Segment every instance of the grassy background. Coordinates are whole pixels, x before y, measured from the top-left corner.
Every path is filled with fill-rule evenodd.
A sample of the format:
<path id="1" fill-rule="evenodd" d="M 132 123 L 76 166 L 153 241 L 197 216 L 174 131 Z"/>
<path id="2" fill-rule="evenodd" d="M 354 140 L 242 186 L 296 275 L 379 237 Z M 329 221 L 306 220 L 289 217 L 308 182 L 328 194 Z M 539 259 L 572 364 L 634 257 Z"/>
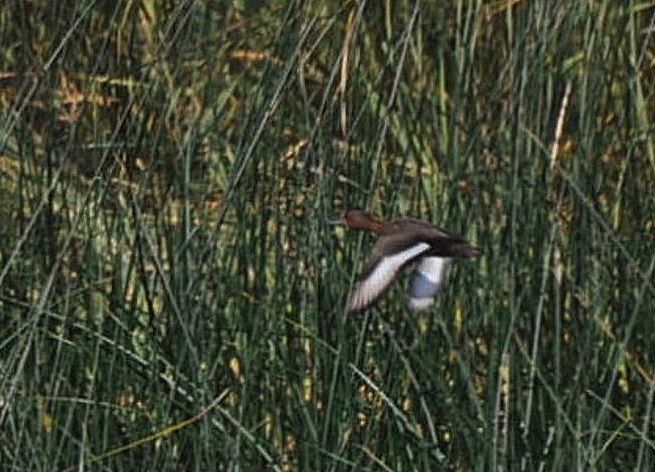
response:
<path id="1" fill-rule="evenodd" d="M 1 470 L 349 470 L 651 470 L 655 467 L 653 403 L 655 220 L 655 5 L 650 1 L 259 2 L 41 1 L 3 3 L 0 7 L 0 458 Z M 428 316 L 409 315 L 401 289 L 393 289 L 383 304 L 365 315 L 345 317 L 341 308 L 373 238 L 328 227 L 325 220 L 347 207 L 364 207 L 382 216 L 419 216 L 460 233 L 485 250 L 483 258 L 460 264 Z"/>

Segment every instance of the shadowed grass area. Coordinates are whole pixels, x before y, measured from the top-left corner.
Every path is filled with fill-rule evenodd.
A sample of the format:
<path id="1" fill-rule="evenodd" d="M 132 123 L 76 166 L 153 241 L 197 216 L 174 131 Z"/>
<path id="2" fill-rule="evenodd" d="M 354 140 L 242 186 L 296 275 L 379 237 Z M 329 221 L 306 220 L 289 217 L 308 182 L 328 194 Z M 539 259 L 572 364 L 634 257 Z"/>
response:
<path id="1" fill-rule="evenodd" d="M 654 465 L 653 396 L 655 224 L 654 9 L 650 2 L 460 2 L 109 2 L 99 1 L 15 2 L 0 6 L 0 212 L 0 464 L 7 470 L 260 470 L 651 470 Z M 427 315 L 410 315 L 402 287 L 395 287 L 377 307 L 359 316 L 344 316 L 343 305 L 374 239 L 365 234 L 333 229 L 326 220 L 349 207 L 365 208 L 384 218 L 403 215 L 423 218 L 459 233 L 484 250 L 482 258 L 458 264 L 437 303 Z"/>

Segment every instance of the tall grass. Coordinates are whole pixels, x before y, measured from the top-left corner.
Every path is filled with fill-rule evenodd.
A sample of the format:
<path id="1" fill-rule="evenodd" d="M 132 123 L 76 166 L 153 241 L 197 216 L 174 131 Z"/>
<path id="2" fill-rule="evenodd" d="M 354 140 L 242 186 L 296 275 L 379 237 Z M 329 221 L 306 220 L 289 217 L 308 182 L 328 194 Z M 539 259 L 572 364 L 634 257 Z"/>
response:
<path id="1" fill-rule="evenodd" d="M 653 425 L 654 286 L 655 248 L 654 10 L 651 2 L 479 2 L 386 2 L 10 2 L 0 6 L 0 201 L 0 462 L 3 470 L 212 470 L 216 469 L 333 470 L 651 470 L 655 465 Z M 362 316 L 345 316 L 342 306 L 372 243 L 371 237 L 326 226 L 328 218 L 348 207 L 364 207 L 384 217 L 404 215 L 424 218 L 456 231 L 485 249 L 482 259 L 459 264 L 429 315 L 409 315 L 401 286 L 393 289 L 380 305 Z"/>

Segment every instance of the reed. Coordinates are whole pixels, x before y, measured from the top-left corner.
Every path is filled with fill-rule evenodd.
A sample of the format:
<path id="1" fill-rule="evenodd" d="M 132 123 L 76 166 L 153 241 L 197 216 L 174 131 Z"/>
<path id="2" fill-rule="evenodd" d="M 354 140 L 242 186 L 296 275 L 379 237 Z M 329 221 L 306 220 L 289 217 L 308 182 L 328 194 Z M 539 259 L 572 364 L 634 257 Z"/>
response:
<path id="1" fill-rule="evenodd" d="M 0 228 L 0 462 L 3 470 L 212 470 L 216 469 L 333 470 L 652 470 L 655 466 L 653 423 L 654 284 L 655 166 L 653 43 L 655 16 L 650 2 L 495 1 L 385 2 L 6 2 L 0 6 Z M 344 316 L 343 305 L 373 239 L 327 226 L 328 219 L 348 207 L 366 208 L 382 217 L 415 216 L 456 231 L 485 251 L 481 258 L 458 265 L 429 316 L 409 315 L 402 288 L 394 288 L 380 306 L 362 315 Z"/>

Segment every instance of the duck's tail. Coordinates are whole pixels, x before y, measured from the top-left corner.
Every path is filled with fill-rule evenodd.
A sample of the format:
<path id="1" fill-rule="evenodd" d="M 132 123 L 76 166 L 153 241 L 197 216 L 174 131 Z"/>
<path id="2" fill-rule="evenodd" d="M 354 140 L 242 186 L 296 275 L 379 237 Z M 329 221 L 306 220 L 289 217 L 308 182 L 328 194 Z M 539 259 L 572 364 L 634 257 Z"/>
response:
<path id="1" fill-rule="evenodd" d="M 481 248 L 469 244 L 469 243 L 464 242 L 462 243 L 458 243 L 452 246 L 451 248 L 455 255 L 455 257 L 462 258 L 469 258 L 476 257 L 480 256 L 483 252 Z"/>

